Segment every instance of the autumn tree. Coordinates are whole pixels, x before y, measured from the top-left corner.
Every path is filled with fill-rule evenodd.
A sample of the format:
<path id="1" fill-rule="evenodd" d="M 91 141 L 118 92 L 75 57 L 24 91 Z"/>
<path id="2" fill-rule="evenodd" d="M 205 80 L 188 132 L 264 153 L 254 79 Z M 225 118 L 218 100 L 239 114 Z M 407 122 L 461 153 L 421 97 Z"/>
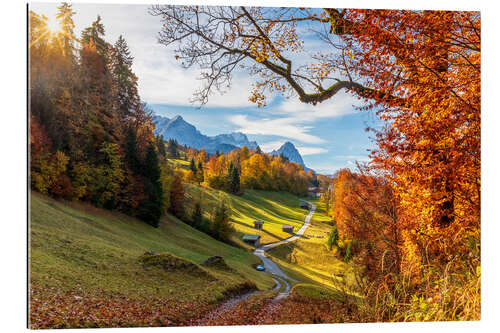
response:
<path id="1" fill-rule="evenodd" d="M 172 182 L 170 186 L 170 205 L 169 209 L 176 217 L 181 218 L 184 213 L 184 187 L 182 175 L 178 173 L 175 173 Z"/>

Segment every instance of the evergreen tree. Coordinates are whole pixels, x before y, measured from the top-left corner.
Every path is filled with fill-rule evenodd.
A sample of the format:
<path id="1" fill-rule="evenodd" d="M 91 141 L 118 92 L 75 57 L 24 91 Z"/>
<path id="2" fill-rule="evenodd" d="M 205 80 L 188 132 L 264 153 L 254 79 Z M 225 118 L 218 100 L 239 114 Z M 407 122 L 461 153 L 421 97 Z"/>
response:
<path id="1" fill-rule="evenodd" d="M 146 156 L 142 170 L 143 175 L 145 179 L 145 191 L 148 197 L 148 199 L 142 201 L 140 205 L 141 212 L 139 217 L 149 224 L 155 227 L 159 227 L 159 220 L 162 214 L 163 200 L 163 192 L 162 185 L 160 181 L 161 171 L 159 164 L 159 160 L 154 145 L 150 144 L 147 149 Z"/>
<path id="2" fill-rule="evenodd" d="M 62 47 L 64 54 L 67 59 L 74 60 L 74 41 L 77 39 L 74 35 L 74 29 L 75 25 L 72 17 L 75 13 L 72 9 L 72 5 L 64 2 L 59 6 L 57 7 L 58 11 L 56 15 L 60 25 L 62 33 L 60 37 L 62 40 Z"/>
<path id="3" fill-rule="evenodd" d="M 168 156 L 171 158 L 179 158 L 178 145 L 175 139 L 169 139 L 167 148 Z"/>
<path id="4" fill-rule="evenodd" d="M 287 158 L 283 153 L 280 153 L 280 158 L 283 163 L 285 163 L 289 162 L 288 156 Z"/>
<path id="5" fill-rule="evenodd" d="M 219 240 L 227 242 L 232 231 L 233 231 L 233 227 L 230 223 L 230 217 L 231 213 L 229 208 L 225 202 L 221 202 L 215 209 L 214 218 L 211 225 L 211 233 L 213 237 Z"/>
<path id="6" fill-rule="evenodd" d="M 234 166 L 232 162 L 231 161 L 229 168 L 228 176 L 229 180 L 229 191 L 234 194 L 236 194 L 240 192 L 240 175 L 238 169 Z"/>
<path id="7" fill-rule="evenodd" d="M 190 169 L 193 173 L 194 174 L 196 175 L 197 171 L 197 170 L 193 157 L 190 162 Z"/>
<path id="8" fill-rule="evenodd" d="M 126 162 L 131 171 L 135 174 L 139 174 L 141 169 L 141 163 L 139 157 L 137 146 L 137 137 L 135 129 L 133 125 L 129 125 L 126 132 L 125 139 L 125 145 L 124 149 Z"/>
<path id="9" fill-rule="evenodd" d="M 334 226 L 331 231 L 329 235 L 328 242 L 327 242 L 329 250 L 330 250 L 334 247 L 332 246 L 338 246 L 338 241 L 339 237 L 338 234 L 338 230 L 336 226 Z"/>
<path id="10" fill-rule="evenodd" d="M 164 139 L 162 135 L 161 135 L 156 138 L 157 147 L 159 155 L 164 158 L 166 157 L 166 152 Z"/>
<path id="11" fill-rule="evenodd" d="M 196 177 L 198 181 L 198 183 L 200 183 L 204 182 L 204 174 L 203 165 L 201 161 L 201 160 L 198 161 L 197 172 Z"/>
<path id="12" fill-rule="evenodd" d="M 118 101 L 120 115 L 122 119 L 126 119 L 131 116 L 136 106 L 140 101 L 138 94 L 137 83 L 137 78 L 132 70 L 133 58 L 126 42 L 121 34 L 111 50 L 110 59 L 110 64 L 114 85 L 115 91 Z"/>
<path id="13" fill-rule="evenodd" d="M 256 149 L 256 154 L 262 154 L 262 152 L 260 146 L 257 146 Z"/>
<path id="14" fill-rule="evenodd" d="M 107 55 L 108 43 L 103 39 L 105 32 L 104 26 L 101 22 L 101 18 L 99 14 L 96 19 L 91 26 L 84 29 L 82 33 L 81 40 L 81 44 L 88 44 L 93 43 L 99 55 L 105 60 Z"/>

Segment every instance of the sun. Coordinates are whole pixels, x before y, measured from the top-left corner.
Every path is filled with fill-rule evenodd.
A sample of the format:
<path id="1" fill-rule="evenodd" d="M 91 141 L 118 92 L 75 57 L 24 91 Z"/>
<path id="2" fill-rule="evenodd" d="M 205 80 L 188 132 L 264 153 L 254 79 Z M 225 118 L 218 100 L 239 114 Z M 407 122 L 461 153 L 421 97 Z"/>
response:
<path id="1" fill-rule="evenodd" d="M 59 23 L 55 18 L 50 18 L 50 16 L 47 20 L 47 28 L 52 34 L 56 34 L 61 32 L 61 27 Z"/>

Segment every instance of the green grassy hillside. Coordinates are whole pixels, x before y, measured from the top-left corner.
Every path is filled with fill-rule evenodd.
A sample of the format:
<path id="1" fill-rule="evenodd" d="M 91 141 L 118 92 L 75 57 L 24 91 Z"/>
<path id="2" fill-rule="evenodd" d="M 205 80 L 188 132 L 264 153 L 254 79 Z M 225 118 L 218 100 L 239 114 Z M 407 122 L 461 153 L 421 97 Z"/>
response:
<path id="1" fill-rule="evenodd" d="M 188 161 L 180 159 L 175 159 L 170 158 L 168 161 L 174 168 L 178 168 L 186 170 L 189 170 L 190 165 L 190 161 Z"/>
<path id="2" fill-rule="evenodd" d="M 129 299 L 158 299 L 164 296 L 178 304 L 194 302 L 201 304 L 212 304 L 225 297 L 228 293 L 254 285 L 261 289 L 273 288 L 274 283 L 268 275 L 255 270 L 252 266 L 260 262 L 258 258 L 246 251 L 217 241 L 170 216 L 163 219 L 158 230 L 131 217 L 80 204 L 59 202 L 32 192 L 30 207 L 30 282 L 35 300 L 51 303 L 50 299 L 62 293 L 82 293 L 114 295 L 120 295 Z M 210 256 L 222 256 L 229 267 L 228 269 L 205 268 L 200 266 L 197 270 L 179 268 L 167 270 L 156 267 L 145 267 L 138 259 L 147 251 L 164 252 L 172 254 L 180 260 L 189 263 L 200 264 Z M 36 319 L 38 309 L 32 309 Z M 41 324 L 36 327 L 47 327 Z"/>
<path id="3" fill-rule="evenodd" d="M 225 200 L 231 208 L 232 212 L 231 220 L 235 229 L 235 232 L 232 237 L 232 241 L 242 247 L 250 247 L 241 241 L 243 234 L 248 233 L 261 235 L 261 244 L 269 243 L 281 240 L 290 237 L 291 235 L 282 231 L 282 225 L 285 224 L 293 225 L 296 232 L 303 223 L 308 211 L 299 207 L 300 202 L 298 197 L 286 192 L 274 192 L 251 190 L 245 190 L 245 193 L 241 196 L 232 195 L 225 192 L 191 184 L 186 184 L 187 205 L 192 207 L 195 201 L 201 201 L 202 209 L 209 215 L 221 200 Z M 254 229 L 253 221 L 260 220 L 264 221 L 263 231 Z"/>

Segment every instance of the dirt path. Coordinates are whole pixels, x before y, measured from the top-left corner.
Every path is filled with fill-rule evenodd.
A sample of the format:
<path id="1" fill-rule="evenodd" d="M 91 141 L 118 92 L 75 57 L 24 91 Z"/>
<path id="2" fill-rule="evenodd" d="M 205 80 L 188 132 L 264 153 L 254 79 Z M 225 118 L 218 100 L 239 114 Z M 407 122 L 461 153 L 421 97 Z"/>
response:
<path id="1" fill-rule="evenodd" d="M 314 204 L 307 202 L 311 205 L 311 209 L 305 219 L 304 223 L 296 234 L 284 240 L 264 245 L 256 249 L 253 253 L 262 260 L 267 273 L 277 277 L 272 278 L 275 283 L 273 290 L 280 290 L 283 282 L 285 286 L 284 290 L 275 297 L 273 301 L 276 302 L 288 296 L 290 292 L 291 287 L 288 281 L 295 281 L 280 269 L 278 265 L 269 258 L 267 256 L 265 252 L 275 247 L 295 240 L 301 237 L 309 225 L 316 208 Z M 233 308 L 241 302 L 260 292 L 258 291 L 253 291 L 241 295 L 230 298 L 214 310 L 209 312 L 202 318 L 191 324 L 193 325 L 203 326 L 212 321 Z"/>
<path id="2" fill-rule="evenodd" d="M 292 236 L 284 240 L 260 246 L 253 253 L 257 256 L 262 260 L 267 273 L 280 277 L 285 284 L 285 290 L 280 293 L 276 296 L 275 300 L 278 300 L 288 296 L 290 291 L 290 285 L 288 281 L 295 281 L 282 271 L 278 265 L 274 262 L 266 255 L 266 251 L 280 245 L 288 243 L 294 241 L 302 236 L 307 228 L 310 224 L 310 221 L 315 211 L 316 207 L 313 203 L 307 202 L 312 206 L 308 214 L 305 219 L 304 223 L 298 231 Z M 278 289 L 281 288 L 279 284 Z"/>

